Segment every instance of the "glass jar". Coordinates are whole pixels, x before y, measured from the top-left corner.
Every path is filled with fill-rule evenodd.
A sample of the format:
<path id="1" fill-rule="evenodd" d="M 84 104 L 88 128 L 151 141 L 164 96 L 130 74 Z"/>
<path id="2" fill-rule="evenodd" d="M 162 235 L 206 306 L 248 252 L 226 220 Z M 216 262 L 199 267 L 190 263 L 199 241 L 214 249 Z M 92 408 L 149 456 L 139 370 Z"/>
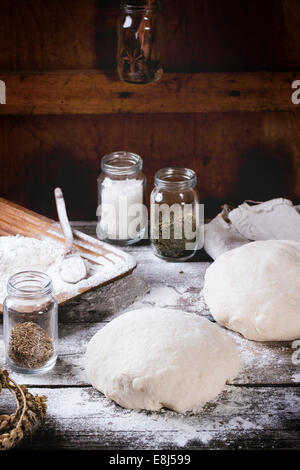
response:
<path id="1" fill-rule="evenodd" d="M 145 204 L 145 198 L 146 178 L 142 172 L 143 162 L 140 156 L 130 152 L 120 151 L 103 156 L 101 163 L 101 173 L 98 179 L 98 205 L 97 214 L 98 218 L 97 231 L 98 238 L 114 244 L 123 245 L 128 245 L 136 243 L 144 237 L 147 231 L 147 210 Z"/>
<path id="2" fill-rule="evenodd" d="M 199 246 L 199 238 L 200 216 L 198 198 L 195 188 L 197 181 L 196 175 L 194 171 L 186 168 L 178 167 L 170 167 L 159 170 L 155 176 L 155 186 L 151 194 L 151 240 L 154 253 L 159 257 L 171 261 L 183 261 L 192 257 L 195 253 Z"/>
<path id="3" fill-rule="evenodd" d="M 7 286 L 7 296 L 3 304 L 4 318 L 4 337 L 7 363 L 9 367 L 17 372 L 25 374 L 37 374 L 47 372 L 55 365 L 57 357 L 57 334 L 58 322 L 57 318 L 58 304 L 54 296 L 52 282 L 48 275 L 37 271 L 25 271 L 13 275 L 9 280 Z"/>
<path id="4" fill-rule="evenodd" d="M 117 63 L 118 73 L 121 80 L 126 82 L 143 84 L 156 81 L 161 78 L 163 71 L 161 63 L 161 55 L 163 27 L 160 2 L 151 0 L 137 1 L 121 2 L 121 15 L 118 21 L 118 40 Z"/>

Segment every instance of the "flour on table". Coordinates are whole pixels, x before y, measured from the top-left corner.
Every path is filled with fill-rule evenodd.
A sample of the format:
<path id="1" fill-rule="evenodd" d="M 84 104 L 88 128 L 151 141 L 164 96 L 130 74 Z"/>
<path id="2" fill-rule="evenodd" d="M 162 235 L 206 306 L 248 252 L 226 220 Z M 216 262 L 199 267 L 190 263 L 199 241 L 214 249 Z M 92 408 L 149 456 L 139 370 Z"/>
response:
<path id="1" fill-rule="evenodd" d="M 22 271 L 34 270 L 46 273 L 52 280 L 55 295 L 66 293 L 76 295 L 81 288 L 87 288 L 96 286 L 105 281 L 118 274 L 119 271 L 124 271 L 124 259 L 119 256 L 109 255 L 113 263 L 101 256 L 101 265 L 92 265 L 88 262 L 88 270 L 92 273 L 89 277 L 75 284 L 70 284 L 63 281 L 60 274 L 60 269 L 65 253 L 64 245 L 58 243 L 15 235 L 17 236 L 6 236 L 0 237 L 0 303 L 3 303 L 7 293 L 7 282 L 12 275 Z M 124 254 L 125 259 L 127 254 Z"/>
<path id="2" fill-rule="evenodd" d="M 212 318 L 203 296 L 202 292 L 198 287 L 178 288 L 178 286 L 166 285 L 152 286 L 142 298 L 138 298 L 130 307 L 130 310 L 152 306 L 150 307 L 168 308 L 183 309 L 188 312 L 195 313 Z"/>
<path id="3" fill-rule="evenodd" d="M 238 443 L 239 437 L 250 431 L 257 434 L 266 429 L 279 429 L 278 425 L 285 411 L 291 412 L 295 420 L 300 410 L 299 401 L 295 398 L 291 389 L 278 389 L 278 394 L 272 395 L 269 387 L 262 387 L 254 393 L 252 388 L 227 386 L 217 400 L 209 402 L 197 411 L 181 414 L 165 409 L 158 412 L 134 411 L 122 408 L 104 397 L 95 390 L 87 387 L 83 388 L 61 389 L 59 401 L 57 397 L 57 389 L 47 389 L 48 402 L 47 419 L 57 423 L 57 428 L 62 432 L 68 433 L 71 426 L 78 425 L 78 435 L 80 436 L 86 422 L 89 429 L 88 436 L 104 440 L 107 435 L 114 436 L 115 442 L 129 438 L 128 448 L 158 449 L 174 447 L 182 448 L 188 445 L 196 447 L 201 443 L 204 448 L 211 440 L 220 443 L 220 447 L 231 447 L 233 439 Z M 268 413 L 273 410 L 280 410 L 278 416 Z M 40 389 L 31 389 L 31 393 L 40 393 Z"/>

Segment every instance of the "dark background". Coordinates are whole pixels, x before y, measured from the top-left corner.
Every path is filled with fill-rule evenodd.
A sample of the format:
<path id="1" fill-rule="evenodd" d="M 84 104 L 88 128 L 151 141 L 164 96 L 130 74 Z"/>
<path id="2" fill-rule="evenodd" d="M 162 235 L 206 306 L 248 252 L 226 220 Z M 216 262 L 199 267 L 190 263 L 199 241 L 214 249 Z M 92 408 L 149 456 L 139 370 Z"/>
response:
<path id="1" fill-rule="evenodd" d="M 236 204 L 245 199 L 265 200 L 272 197 L 282 196 L 292 198 L 296 203 L 300 200 L 300 105 L 293 111 L 226 112 L 157 114 L 146 112 L 142 114 L 126 114 L 96 115 L 0 115 L 0 195 L 48 216 L 55 217 L 53 189 L 57 184 L 63 188 L 72 219 L 95 220 L 96 202 L 96 179 L 99 172 L 101 156 L 108 152 L 124 149 L 142 155 L 150 191 L 155 170 L 168 165 L 185 165 L 194 169 L 198 176 L 198 187 L 201 201 L 206 203 L 206 216 L 214 215 L 222 202 Z M 298 71 L 300 67 L 300 0 L 164 0 L 165 36 L 164 67 L 166 72 L 178 73 L 211 72 L 213 81 L 216 72 L 242 72 L 266 70 L 278 71 Z M 119 1 L 73 0 L 1 0 L 0 5 L 0 71 L 20 72 L 70 70 L 76 71 L 97 69 L 108 71 L 115 69 L 116 42 L 116 21 L 119 11 Z"/>

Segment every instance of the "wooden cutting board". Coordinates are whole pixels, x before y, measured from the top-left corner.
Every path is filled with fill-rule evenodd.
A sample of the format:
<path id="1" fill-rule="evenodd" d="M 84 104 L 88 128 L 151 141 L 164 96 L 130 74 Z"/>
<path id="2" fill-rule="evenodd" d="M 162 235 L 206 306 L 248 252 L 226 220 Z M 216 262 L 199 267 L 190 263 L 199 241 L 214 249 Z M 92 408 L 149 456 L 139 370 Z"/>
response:
<path id="1" fill-rule="evenodd" d="M 105 285 L 113 281 L 121 278 L 131 273 L 137 265 L 133 257 L 115 247 L 87 235 L 79 231 L 74 230 L 74 240 L 76 248 L 84 258 L 88 259 L 90 263 L 100 266 L 97 274 L 92 275 L 89 279 L 88 286 L 77 288 L 73 286 L 69 290 L 56 294 L 59 304 L 61 305 L 78 297 L 84 293 L 91 290 Z M 64 245 L 64 238 L 59 223 L 51 219 L 36 213 L 4 199 L 0 197 L 0 236 L 9 236 L 20 235 L 42 240 L 55 242 Z M 101 273 L 101 266 L 107 265 L 110 263 L 108 272 Z M 0 310 L 2 313 L 2 306 L 0 303 Z"/>

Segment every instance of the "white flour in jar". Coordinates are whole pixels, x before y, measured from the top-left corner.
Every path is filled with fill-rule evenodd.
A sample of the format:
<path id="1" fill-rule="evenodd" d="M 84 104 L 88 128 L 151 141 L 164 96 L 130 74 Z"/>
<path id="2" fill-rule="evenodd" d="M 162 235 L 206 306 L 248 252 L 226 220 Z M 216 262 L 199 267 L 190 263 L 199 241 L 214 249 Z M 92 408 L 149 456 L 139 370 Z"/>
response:
<path id="1" fill-rule="evenodd" d="M 145 227 L 146 221 L 143 207 L 143 194 L 144 188 L 142 180 L 137 179 L 113 180 L 107 177 L 102 181 L 101 202 L 101 216 L 98 223 L 97 232 L 100 239 L 108 238 L 114 240 L 123 240 L 138 237 L 139 233 L 134 232 L 139 225 L 141 231 Z M 134 233 L 131 233 L 132 228 Z"/>

